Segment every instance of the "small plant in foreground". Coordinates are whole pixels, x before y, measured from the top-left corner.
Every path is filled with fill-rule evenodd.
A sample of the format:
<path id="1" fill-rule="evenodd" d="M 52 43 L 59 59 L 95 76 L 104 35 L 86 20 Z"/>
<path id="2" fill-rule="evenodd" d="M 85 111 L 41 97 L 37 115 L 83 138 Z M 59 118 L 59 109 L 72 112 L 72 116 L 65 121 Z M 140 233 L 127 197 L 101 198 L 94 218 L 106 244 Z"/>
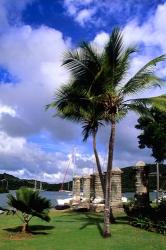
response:
<path id="1" fill-rule="evenodd" d="M 162 221 L 158 223 L 157 226 L 157 231 L 162 234 L 166 235 L 166 221 Z"/>
<path id="2" fill-rule="evenodd" d="M 50 218 L 48 214 L 49 210 L 51 207 L 51 202 L 47 199 L 40 196 L 38 191 L 34 191 L 33 189 L 27 188 L 22 188 L 16 191 L 16 197 L 11 194 L 8 195 L 8 202 L 9 206 L 13 207 L 16 215 L 20 218 L 23 223 L 22 230 L 22 232 L 30 232 L 29 225 L 30 220 L 35 216 L 40 218 L 48 222 L 50 221 Z"/>

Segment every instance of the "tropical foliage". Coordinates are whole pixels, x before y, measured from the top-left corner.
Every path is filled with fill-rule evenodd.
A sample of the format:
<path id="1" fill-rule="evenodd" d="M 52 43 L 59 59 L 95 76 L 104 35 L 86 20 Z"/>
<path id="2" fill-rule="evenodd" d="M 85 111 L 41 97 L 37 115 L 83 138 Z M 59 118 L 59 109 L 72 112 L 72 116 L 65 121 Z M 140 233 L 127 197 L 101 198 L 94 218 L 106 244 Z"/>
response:
<path id="1" fill-rule="evenodd" d="M 57 115 L 65 119 L 69 119 L 73 121 L 80 122 L 82 126 L 84 139 L 87 139 L 91 134 L 93 137 L 93 147 L 100 178 L 102 183 L 102 171 L 96 147 L 96 135 L 100 127 L 104 125 L 111 125 L 108 149 L 108 159 L 105 185 L 102 184 L 105 195 L 104 224 L 103 234 L 106 237 L 110 236 L 110 197 L 111 175 L 115 138 L 115 133 L 116 123 L 119 121 L 131 110 L 141 114 L 146 112 L 145 108 L 154 105 L 158 108 L 165 109 L 166 105 L 166 95 L 161 95 L 157 97 L 145 98 L 133 98 L 131 97 L 152 87 L 160 86 L 162 83 L 161 79 L 154 74 L 154 70 L 157 63 L 158 63 L 166 59 L 164 54 L 150 61 L 144 66 L 132 77 L 128 80 L 127 76 L 130 68 L 130 64 L 132 56 L 136 51 L 136 47 L 125 47 L 123 41 L 123 35 L 119 28 L 115 28 L 112 33 L 102 53 L 90 44 L 83 42 L 80 46 L 79 50 L 72 51 L 68 51 L 64 58 L 63 64 L 69 71 L 71 75 L 71 80 L 68 84 L 63 86 L 56 92 L 54 101 L 46 107 L 51 107 L 56 109 L 56 115 Z"/>
<path id="2" fill-rule="evenodd" d="M 28 232 L 29 230 L 29 223 L 31 219 L 35 216 L 40 218 L 48 222 L 50 218 L 48 214 L 49 210 L 50 207 L 51 209 L 51 205 L 50 201 L 45 198 L 41 197 L 39 194 L 39 192 L 29 188 L 22 188 L 16 191 L 16 197 L 11 194 L 8 194 L 8 205 L 15 209 L 15 212 L 24 224 L 23 223 L 22 230 L 24 232 Z"/>
<path id="3" fill-rule="evenodd" d="M 157 160 L 155 161 L 160 163 L 163 162 L 166 158 L 166 112 L 163 112 L 155 108 L 151 108 L 150 111 L 150 115 L 145 117 L 146 116 L 142 116 L 138 119 L 138 123 L 135 127 L 138 129 L 142 130 L 141 134 L 138 137 L 139 143 L 139 147 L 142 149 L 146 147 L 151 149 L 152 151 L 152 156 Z"/>
<path id="4" fill-rule="evenodd" d="M 145 208 L 137 207 L 131 203 L 128 203 L 124 205 L 124 209 L 127 215 L 128 215 L 128 219 L 131 225 L 137 227 L 139 227 L 146 230 L 160 233 L 165 235 L 166 233 L 166 217 L 165 213 L 166 209 L 166 200 L 162 199 L 158 206 L 154 207 L 150 206 Z"/>

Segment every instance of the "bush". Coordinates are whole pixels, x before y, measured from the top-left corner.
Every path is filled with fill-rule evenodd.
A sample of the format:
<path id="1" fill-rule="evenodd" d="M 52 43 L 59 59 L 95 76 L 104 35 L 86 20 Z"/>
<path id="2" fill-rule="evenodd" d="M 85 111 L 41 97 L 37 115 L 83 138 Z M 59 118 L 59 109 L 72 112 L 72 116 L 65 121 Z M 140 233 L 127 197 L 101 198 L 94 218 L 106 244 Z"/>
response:
<path id="1" fill-rule="evenodd" d="M 166 221 L 160 221 L 157 225 L 157 231 L 162 234 L 166 235 Z"/>
<path id="2" fill-rule="evenodd" d="M 128 217 L 129 221 L 132 226 L 139 227 L 146 230 L 151 231 L 155 231 L 164 234 L 166 234 L 166 200 L 162 200 L 158 207 L 145 207 L 147 208 L 138 207 L 130 203 L 126 204 L 124 204 L 124 210 L 126 213 Z"/>

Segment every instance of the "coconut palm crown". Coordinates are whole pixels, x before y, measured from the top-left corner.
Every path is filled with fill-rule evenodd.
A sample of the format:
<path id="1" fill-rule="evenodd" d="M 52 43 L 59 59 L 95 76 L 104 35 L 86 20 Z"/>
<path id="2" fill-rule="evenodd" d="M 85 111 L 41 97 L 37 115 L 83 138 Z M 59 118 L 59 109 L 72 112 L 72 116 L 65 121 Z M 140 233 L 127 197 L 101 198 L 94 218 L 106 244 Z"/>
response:
<path id="1" fill-rule="evenodd" d="M 128 75 L 130 68 L 132 55 L 136 52 L 136 47 L 124 47 L 123 34 L 119 28 L 115 28 L 110 36 L 109 40 L 102 53 L 99 53 L 95 47 L 85 42 L 81 43 L 79 50 L 69 51 L 65 54 L 63 64 L 71 74 L 71 80 L 68 84 L 61 87 L 55 94 L 55 100 L 46 107 L 56 108 L 56 115 L 57 115 L 65 119 L 73 120 L 82 124 L 84 139 L 87 139 L 89 135 L 92 135 L 94 144 L 96 143 L 96 135 L 98 130 L 102 125 L 111 124 L 111 129 L 108 148 L 108 156 L 106 182 L 103 188 L 105 195 L 104 226 L 103 233 L 105 237 L 110 236 L 109 218 L 110 216 L 110 196 L 111 174 L 114 148 L 116 123 L 122 119 L 130 110 L 142 114 L 146 114 L 147 107 L 154 106 L 162 110 L 166 111 L 166 95 L 161 95 L 156 97 L 140 98 L 132 98 L 132 95 L 135 96 L 152 87 L 161 86 L 164 82 L 154 73 L 156 65 L 166 59 L 165 54 L 151 60 L 138 71 L 135 75 L 128 79 Z M 100 177 L 102 172 L 100 163 L 97 162 L 98 154 L 96 160 Z"/>

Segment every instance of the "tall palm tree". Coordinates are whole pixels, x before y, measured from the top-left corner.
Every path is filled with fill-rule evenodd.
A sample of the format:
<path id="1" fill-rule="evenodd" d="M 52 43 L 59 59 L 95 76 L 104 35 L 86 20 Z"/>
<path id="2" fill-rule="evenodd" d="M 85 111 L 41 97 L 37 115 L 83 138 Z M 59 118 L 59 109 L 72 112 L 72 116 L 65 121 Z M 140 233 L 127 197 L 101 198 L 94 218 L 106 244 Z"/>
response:
<path id="1" fill-rule="evenodd" d="M 103 233 L 104 237 L 109 237 L 111 235 L 110 230 L 110 198 L 111 176 L 115 138 L 116 123 L 122 118 L 131 110 L 142 114 L 145 110 L 145 107 L 152 106 L 162 109 L 166 109 L 166 95 L 147 98 L 132 98 L 132 96 L 142 92 L 147 89 L 153 87 L 160 86 L 162 83 L 161 79 L 154 74 L 156 64 L 166 59 L 164 54 L 150 61 L 137 72 L 133 77 L 126 81 L 126 77 L 130 67 L 131 55 L 136 51 L 135 47 L 124 47 L 123 39 L 123 35 L 119 28 L 115 28 L 112 33 L 108 42 L 102 53 L 100 53 L 89 44 L 83 42 L 78 51 L 70 51 L 65 54 L 63 65 L 71 72 L 72 82 L 69 84 L 69 92 L 66 96 L 65 87 L 58 91 L 54 100 L 50 106 L 57 108 L 58 112 L 63 113 L 63 118 L 71 118 L 67 114 L 69 110 L 75 114 L 75 112 L 80 112 L 81 109 L 86 110 L 86 106 L 89 100 L 94 107 L 96 114 L 99 109 L 99 116 L 96 116 L 96 121 L 103 123 L 111 124 L 111 128 L 108 147 L 108 157 L 106 177 L 105 188 L 104 226 Z M 73 88 L 74 92 L 70 91 Z"/>

